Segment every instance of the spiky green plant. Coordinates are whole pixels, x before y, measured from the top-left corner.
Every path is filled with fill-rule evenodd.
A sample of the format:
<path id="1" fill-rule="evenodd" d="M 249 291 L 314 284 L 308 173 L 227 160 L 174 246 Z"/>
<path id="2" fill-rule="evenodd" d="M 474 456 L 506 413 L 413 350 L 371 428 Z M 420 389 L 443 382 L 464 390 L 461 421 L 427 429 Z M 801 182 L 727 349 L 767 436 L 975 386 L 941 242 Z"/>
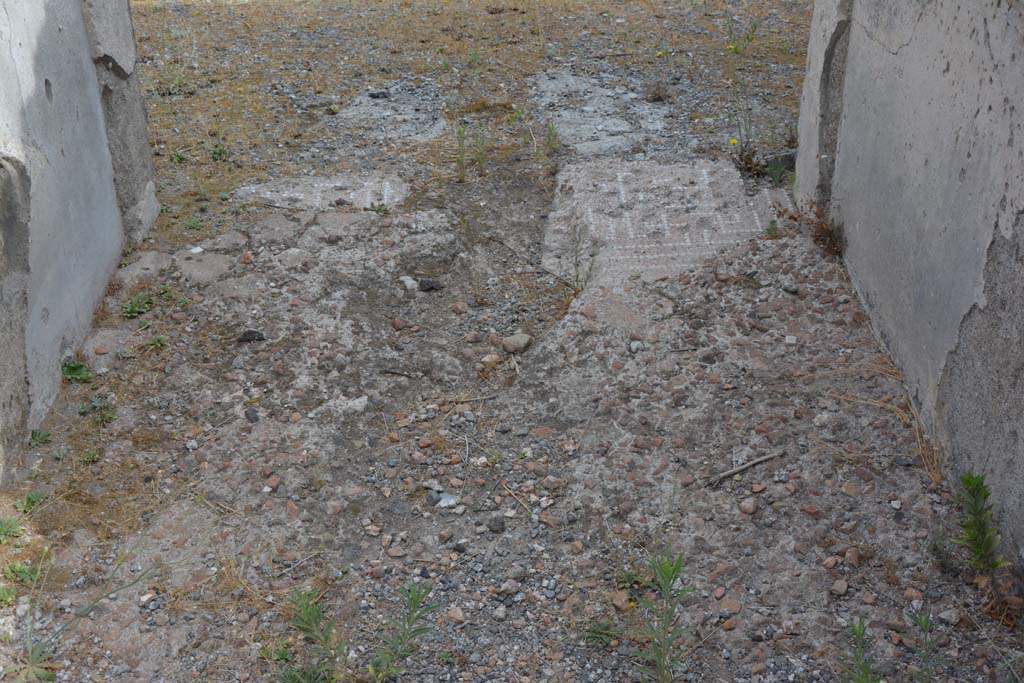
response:
<path id="1" fill-rule="evenodd" d="M 335 669 L 344 670 L 347 657 L 347 645 L 337 632 L 335 621 L 327 617 L 314 592 L 297 590 L 290 597 L 289 604 L 291 611 L 290 624 L 309 641 L 308 656 L 304 662 L 287 667 L 280 672 L 278 678 L 281 683 L 318 683 L 330 681 Z"/>
<path id="2" fill-rule="evenodd" d="M 842 659 L 843 670 L 841 679 L 843 683 L 881 683 L 882 675 L 878 673 L 876 665 L 869 651 L 870 645 L 867 633 L 867 624 L 861 619 L 851 625 L 851 652 Z"/>
<path id="3" fill-rule="evenodd" d="M 607 647 L 614 641 L 621 638 L 624 632 L 622 628 L 615 625 L 609 621 L 600 621 L 588 626 L 585 633 L 584 638 L 588 643 L 602 647 Z"/>
<path id="4" fill-rule="evenodd" d="M 915 672 L 915 678 L 918 683 L 932 683 L 935 679 L 936 670 L 939 664 L 939 656 L 937 650 L 938 640 L 934 633 L 934 627 L 930 613 L 922 612 L 915 612 L 911 614 L 911 619 L 920 632 L 921 640 L 919 651 L 922 663 L 920 669 Z"/>
<path id="5" fill-rule="evenodd" d="M 431 627 L 421 624 L 429 615 L 438 609 L 438 605 L 427 603 L 426 600 L 432 589 L 432 585 L 425 583 L 409 583 L 401 591 L 403 602 L 403 610 L 401 618 L 393 622 L 395 631 L 375 652 L 367 666 L 367 672 L 374 683 L 382 683 L 392 677 L 397 677 L 402 673 L 401 662 L 415 652 L 415 640 L 430 632 Z"/>
<path id="6" fill-rule="evenodd" d="M 645 583 L 656 594 L 654 600 L 641 595 L 639 602 L 644 610 L 647 621 L 645 627 L 650 641 L 639 655 L 645 664 L 645 679 L 657 683 L 674 683 L 683 680 L 685 674 L 682 670 L 683 653 L 678 644 L 684 630 L 678 622 L 682 598 L 693 589 L 685 587 L 676 587 L 683 574 L 683 555 L 673 555 L 668 549 L 650 558 L 648 566 L 651 576 Z"/>
<path id="7" fill-rule="evenodd" d="M 1009 564 L 998 552 L 1001 538 L 993 518 L 992 505 L 988 502 L 991 492 L 985 481 L 984 475 L 968 472 L 960 478 L 963 488 L 959 497 L 962 513 L 960 524 L 962 533 L 953 541 L 967 548 L 971 555 L 970 565 L 991 577 L 997 570 Z"/>
<path id="8" fill-rule="evenodd" d="M 335 621 L 327 617 L 315 593 L 308 591 L 295 591 L 289 601 L 291 612 L 290 625 L 301 634 L 306 642 L 306 647 L 294 653 L 290 651 L 287 659 L 274 656 L 275 661 L 288 663 L 277 672 L 278 683 L 325 683 L 338 680 L 348 680 L 348 644 L 341 638 Z M 421 622 L 439 606 L 425 602 L 432 589 L 430 584 L 409 584 L 401 590 L 404 608 L 400 619 L 393 621 L 394 632 L 372 655 L 366 667 L 366 673 L 372 683 L 381 683 L 402 674 L 401 661 L 415 652 L 415 640 L 431 630 Z"/>

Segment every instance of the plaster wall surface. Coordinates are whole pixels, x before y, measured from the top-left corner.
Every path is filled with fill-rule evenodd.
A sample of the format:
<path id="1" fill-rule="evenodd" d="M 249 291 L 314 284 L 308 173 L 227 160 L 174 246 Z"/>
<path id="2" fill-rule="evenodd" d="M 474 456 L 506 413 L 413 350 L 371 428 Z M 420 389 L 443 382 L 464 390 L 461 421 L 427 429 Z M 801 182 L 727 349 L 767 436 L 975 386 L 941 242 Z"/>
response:
<path id="1" fill-rule="evenodd" d="M 0 421 L 0 443 L 8 447 L 42 420 L 61 384 L 60 362 L 75 351 L 90 329 L 93 313 L 120 258 L 124 234 L 109 137 L 121 134 L 105 113 L 96 68 L 110 68 L 107 62 L 98 57 L 80 0 L 0 0 L 0 195 L 3 244 L 0 248 L 0 293 L 0 350 L 4 377 L 0 382 L 0 400 L 5 412 Z M 134 36 L 123 36 L 123 25 L 102 30 L 103 40 L 115 46 L 108 50 L 134 65 Z M 142 105 L 140 99 L 130 102 L 136 125 L 127 132 L 134 137 L 134 154 L 140 154 L 139 135 L 149 164 L 146 128 L 137 124 Z M 130 17 L 125 0 L 121 17 L 130 31 Z M 0 452 L 0 478 L 5 459 Z"/>
<path id="2" fill-rule="evenodd" d="M 828 204 L 828 216 L 844 235 L 846 264 L 879 333 L 896 358 L 926 422 L 943 446 L 947 475 L 955 476 L 971 469 L 985 474 L 993 490 L 1006 538 L 1018 553 L 1024 543 L 1024 127 L 1024 5 L 1006 0 L 821 0 L 817 1 L 802 105 L 797 190 L 800 203 Z"/>

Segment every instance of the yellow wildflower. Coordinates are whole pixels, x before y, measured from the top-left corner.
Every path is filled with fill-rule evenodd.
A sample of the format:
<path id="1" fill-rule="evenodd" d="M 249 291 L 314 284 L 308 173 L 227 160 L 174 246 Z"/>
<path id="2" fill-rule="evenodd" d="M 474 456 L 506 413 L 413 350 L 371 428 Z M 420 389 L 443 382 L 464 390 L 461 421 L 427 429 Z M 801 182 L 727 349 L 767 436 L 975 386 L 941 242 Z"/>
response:
<path id="1" fill-rule="evenodd" d="M 738 140 L 736 138 L 732 138 L 729 140 L 729 144 L 732 145 L 736 145 L 738 144 Z"/>

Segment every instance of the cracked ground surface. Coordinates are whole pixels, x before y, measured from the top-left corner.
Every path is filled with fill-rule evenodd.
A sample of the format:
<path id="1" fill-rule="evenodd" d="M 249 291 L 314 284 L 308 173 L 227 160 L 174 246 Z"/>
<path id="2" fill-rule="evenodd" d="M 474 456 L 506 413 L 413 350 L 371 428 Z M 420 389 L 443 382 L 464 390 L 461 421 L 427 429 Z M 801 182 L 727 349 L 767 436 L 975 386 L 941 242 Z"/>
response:
<path id="1" fill-rule="evenodd" d="M 689 681 L 840 681 L 852 622 L 864 618 L 885 680 L 914 681 L 926 658 L 912 612 L 933 613 L 939 680 L 1020 681 L 1020 637 L 990 621 L 951 543 L 957 512 L 948 486 L 930 479 L 900 375 L 876 341 L 840 261 L 815 246 L 807 227 L 770 216 L 786 194 L 763 179 L 740 178 L 728 158 L 730 138 L 753 133 L 763 154 L 784 151 L 795 119 L 809 2 L 259 2 L 139 2 L 134 3 L 164 211 L 151 237 L 124 258 L 82 356 L 93 378 L 68 385 L 24 462 L 25 478 L 5 507 L 35 491 L 46 495 L 21 517 L 26 533 L 1 547 L 3 560 L 45 567 L 34 591 L 6 576 L 16 596 L 0 611 L 1 655 L 15 662 L 27 631 L 53 638 L 55 676 L 64 681 L 271 681 L 308 646 L 289 626 L 293 590 L 312 590 L 349 642 L 354 681 L 400 611 L 399 588 L 413 581 L 432 585 L 430 631 L 403 665 L 402 681 L 636 681 L 642 678 L 644 562 L 663 547 L 684 554 L 689 593 L 681 610 L 683 678 Z M 748 111 L 756 127 L 737 130 L 737 111 Z"/>

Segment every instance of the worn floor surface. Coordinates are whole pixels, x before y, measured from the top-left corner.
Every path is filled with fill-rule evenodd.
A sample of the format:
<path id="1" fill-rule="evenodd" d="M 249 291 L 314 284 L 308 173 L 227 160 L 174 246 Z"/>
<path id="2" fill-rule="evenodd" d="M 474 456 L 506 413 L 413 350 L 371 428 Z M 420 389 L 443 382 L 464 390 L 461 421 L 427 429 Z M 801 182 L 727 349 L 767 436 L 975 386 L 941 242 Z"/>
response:
<path id="1" fill-rule="evenodd" d="M 400 612 L 400 587 L 429 582 L 438 611 L 397 681 L 640 681 L 645 560 L 662 549 L 685 554 L 682 669 L 686 681 L 840 681 L 854 620 L 868 622 L 871 652 L 889 682 L 917 680 L 927 651 L 911 613 L 932 612 L 936 681 L 1021 681 L 1020 638 L 985 617 L 958 550 L 946 540 L 957 518 L 948 486 L 930 481 L 900 376 L 876 341 L 840 262 L 815 246 L 806 228 L 774 216 L 786 195 L 766 178 L 740 177 L 728 156 L 738 148 L 785 152 L 795 116 L 810 7 L 808 0 L 575 2 L 562 0 L 137 2 L 135 9 L 164 209 L 154 235 L 124 258 L 82 357 L 94 376 L 86 383 L 70 383 L 24 461 L 26 478 L 2 505 L 40 493 L 20 516 L 26 533 L 0 546 L 3 561 L 44 568 L 33 591 L 13 573 L 1 580 L 13 604 L 0 610 L 0 657 L 23 662 L 25 636 L 50 638 L 58 681 L 277 681 L 311 649 L 289 624 L 293 591 L 310 589 L 348 642 L 355 681 Z"/>

